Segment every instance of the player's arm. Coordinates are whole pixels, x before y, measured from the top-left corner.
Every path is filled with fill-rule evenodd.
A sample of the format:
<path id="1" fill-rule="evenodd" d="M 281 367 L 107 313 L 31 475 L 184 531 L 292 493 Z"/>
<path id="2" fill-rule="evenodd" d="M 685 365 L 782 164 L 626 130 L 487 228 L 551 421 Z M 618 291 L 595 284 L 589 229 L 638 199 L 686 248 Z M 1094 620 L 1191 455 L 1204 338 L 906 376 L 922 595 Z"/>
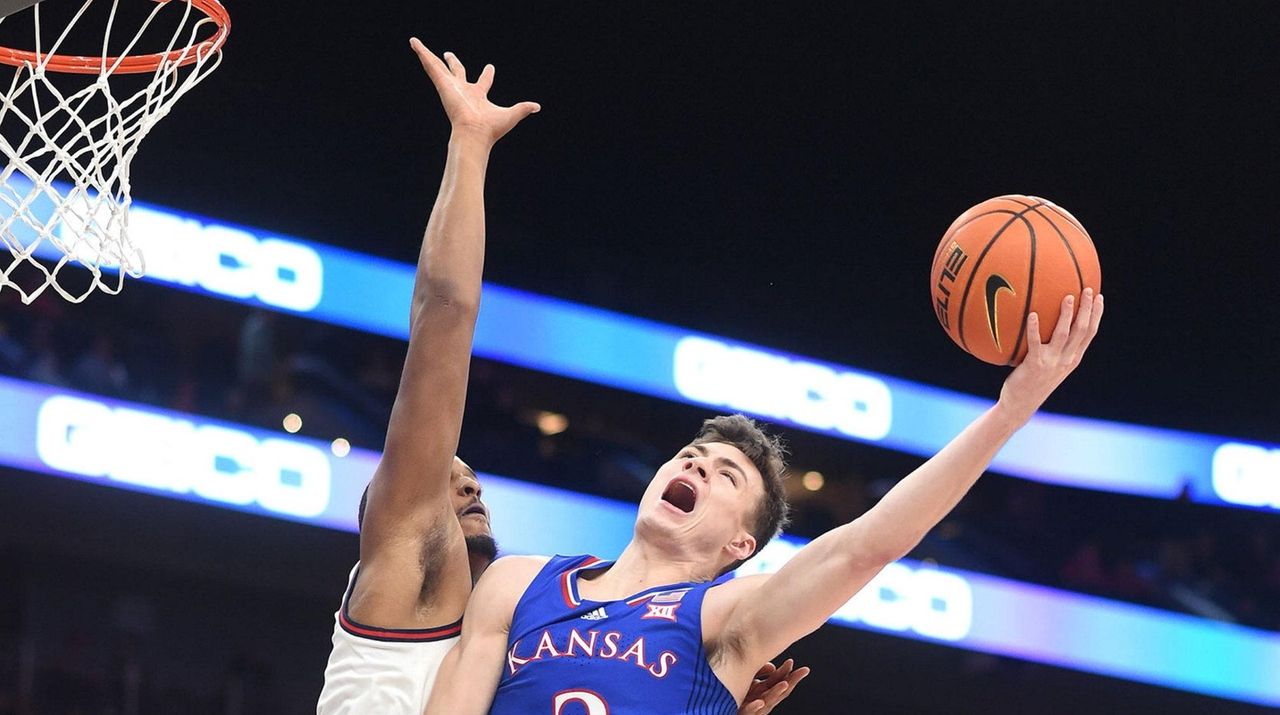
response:
<path id="1" fill-rule="evenodd" d="M 1006 380 L 997 403 L 967 427 L 942 450 L 901 481 L 872 508 L 856 520 L 816 538 L 772 576 L 758 580 L 754 589 L 726 590 L 736 596 L 722 622 L 718 643 L 725 655 L 753 671 L 756 664 L 775 655 L 822 624 L 888 564 L 906 555 L 960 500 L 981 475 L 1002 446 L 1032 415 L 1078 363 L 1097 331 L 1103 310 L 1102 300 L 1086 290 L 1079 313 L 1074 316 L 1071 298 L 1064 300 L 1058 323 L 1049 344 L 1040 345 L 1037 315 L 1028 319 L 1028 355 Z"/>
<path id="2" fill-rule="evenodd" d="M 485 233 L 483 185 L 490 151 L 494 143 L 538 106 L 528 102 L 507 108 L 494 105 L 486 98 L 495 72 L 487 65 L 475 83 L 468 83 L 463 65 L 450 53 L 443 62 L 415 39 L 411 44 L 439 96 L 453 128 L 441 185 L 422 243 L 411 301 L 409 347 L 388 428 L 383 455 L 371 482 L 360 541 L 361 575 L 349 606 L 355 620 L 390 628 L 440 625 L 418 621 L 458 617 L 472 584 L 463 539 L 449 496 L 450 476 L 462 421 L 473 334 L 480 300 Z M 432 597 L 432 612 L 439 606 L 441 613 L 424 613 L 418 602 L 425 591 Z"/>
<path id="3" fill-rule="evenodd" d="M 461 639 L 444 658 L 426 709 L 427 715 L 484 715 L 489 711 L 505 665 L 508 635 L 515 607 L 528 585 L 546 562 L 545 558 L 516 556 L 498 559 L 484 573 L 477 583 L 466 609 Z"/>

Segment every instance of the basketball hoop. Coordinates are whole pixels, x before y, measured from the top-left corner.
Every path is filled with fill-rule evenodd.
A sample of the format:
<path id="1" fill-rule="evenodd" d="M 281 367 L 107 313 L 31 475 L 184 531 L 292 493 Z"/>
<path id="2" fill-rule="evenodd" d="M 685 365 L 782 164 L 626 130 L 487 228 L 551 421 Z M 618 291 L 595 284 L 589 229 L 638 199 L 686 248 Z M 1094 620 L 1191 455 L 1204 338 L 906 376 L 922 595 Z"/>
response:
<path id="1" fill-rule="evenodd" d="M 168 112 L 175 102 L 218 66 L 230 26 L 230 16 L 218 0 L 157 0 L 128 40 L 115 40 L 120 2 L 135 3 L 139 0 L 99 0 L 99 11 L 110 2 L 105 31 L 92 33 L 94 53 L 70 54 L 64 47 L 87 34 L 84 19 L 95 0 L 81 0 L 80 8 L 66 22 L 58 24 L 50 43 L 42 31 L 40 0 L 0 0 L 0 26 L 13 26 L 12 14 L 29 8 L 36 33 L 33 51 L 0 45 L 0 63 L 14 68 L 11 79 L 0 70 L 0 151 L 7 162 L 0 172 L 0 240 L 9 253 L 7 261 L 0 251 L 0 292 L 11 286 L 27 304 L 51 287 L 68 301 L 81 302 L 96 288 L 113 295 L 122 289 L 125 274 L 140 278 L 146 268 L 141 254 L 128 236 L 128 209 L 131 203 L 129 167 L 141 141 Z M 88 286 L 71 288 L 69 277 L 80 272 L 62 272 L 68 264 L 89 270 Z M 163 49 L 145 53 L 144 39 Z"/>

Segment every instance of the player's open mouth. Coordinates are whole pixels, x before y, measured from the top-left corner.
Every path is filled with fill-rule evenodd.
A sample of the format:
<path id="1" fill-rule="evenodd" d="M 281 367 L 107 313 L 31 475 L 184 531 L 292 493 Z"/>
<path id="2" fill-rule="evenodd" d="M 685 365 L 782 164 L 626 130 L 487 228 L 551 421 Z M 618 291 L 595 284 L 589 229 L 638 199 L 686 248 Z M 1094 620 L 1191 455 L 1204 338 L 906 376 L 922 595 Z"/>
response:
<path id="1" fill-rule="evenodd" d="M 487 512 L 484 506 L 478 502 L 463 511 L 460 516 L 466 516 L 474 514 L 487 518 Z"/>
<path id="2" fill-rule="evenodd" d="M 683 512 L 688 514 L 693 511 L 697 498 L 697 493 L 693 486 L 683 480 L 672 480 L 662 495 L 662 499 Z"/>

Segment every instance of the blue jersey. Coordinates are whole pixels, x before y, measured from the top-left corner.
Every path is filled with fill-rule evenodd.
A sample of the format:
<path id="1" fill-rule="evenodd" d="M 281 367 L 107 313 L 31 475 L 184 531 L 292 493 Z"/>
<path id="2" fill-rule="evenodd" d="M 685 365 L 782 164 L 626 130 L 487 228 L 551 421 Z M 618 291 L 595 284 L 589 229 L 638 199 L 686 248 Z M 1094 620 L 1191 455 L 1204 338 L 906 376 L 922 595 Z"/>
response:
<path id="1" fill-rule="evenodd" d="M 703 644 L 701 621 L 703 599 L 708 589 L 719 582 L 670 584 L 649 589 L 622 600 L 600 602 L 580 598 L 576 582 L 582 570 L 595 570 L 612 565 L 589 556 L 552 557 L 530 584 L 515 608 L 503 674 L 489 715 L 736 715 L 739 705 L 711 669 Z"/>

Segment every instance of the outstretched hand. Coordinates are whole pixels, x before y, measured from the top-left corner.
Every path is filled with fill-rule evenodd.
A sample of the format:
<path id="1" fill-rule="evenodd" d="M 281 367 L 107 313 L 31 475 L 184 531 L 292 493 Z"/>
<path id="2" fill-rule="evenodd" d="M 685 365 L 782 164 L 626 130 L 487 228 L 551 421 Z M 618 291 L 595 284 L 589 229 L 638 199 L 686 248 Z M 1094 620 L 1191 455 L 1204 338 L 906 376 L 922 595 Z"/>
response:
<path id="1" fill-rule="evenodd" d="M 491 143 L 496 142 L 522 120 L 531 114 L 540 111 L 540 105 L 533 102 L 521 102 L 507 108 L 496 105 L 488 99 L 488 93 L 493 84 L 495 69 L 493 65 L 486 65 L 474 83 L 467 82 L 466 68 L 453 53 L 445 52 L 443 61 L 427 48 L 416 38 L 411 38 L 410 45 L 436 89 L 455 132 L 471 132 Z"/>
<path id="2" fill-rule="evenodd" d="M 1084 289 L 1078 313 L 1074 308 L 1074 296 L 1068 295 L 1063 299 L 1057 324 L 1049 342 L 1041 344 L 1038 315 L 1033 312 L 1027 318 L 1027 353 L 1023 361 L 1006 379 L 1000 395 L 1000 401 L 1029 417 L 1077 366 L 1098 331 L 1103 312 L 1103 299 L 1100 294 L 1095 296 L 1092 289 Z"/>
<path id="3" fill-rule="evenodd" d="M 771 663 L 766 663 L 757 673 L 746 695 L 738 715 L 766 715 L 791 694 L 800 681 L 810 673 L 809 667 L 794 668 L 794 659 L 788 659 L 780 666 L 775 666 Z"/>

